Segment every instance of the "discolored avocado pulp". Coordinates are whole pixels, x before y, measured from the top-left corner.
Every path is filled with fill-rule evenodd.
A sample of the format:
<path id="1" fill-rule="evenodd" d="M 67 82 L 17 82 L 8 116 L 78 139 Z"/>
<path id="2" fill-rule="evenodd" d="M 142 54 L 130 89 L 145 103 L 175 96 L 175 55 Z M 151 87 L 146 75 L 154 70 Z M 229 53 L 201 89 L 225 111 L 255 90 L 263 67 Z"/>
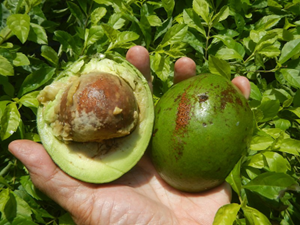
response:
<path id="1" fill-rule="evenodd" d="M 207 74 L 201 74 L 181 82 L 173 86 L 165 93 L 157 104 L 155 110 L 155 118 L 153 134 L 151 144 L 151 154 L 152 160 L 160 176 L 170 185 L 179 190 L 190 192 L 198 192 L 208 190 L 221 184 L 247 149 L 252 135 L 253 119 L 253 114 L 245 98 L 235 86 L 228 80 L 219 75 Z"/>

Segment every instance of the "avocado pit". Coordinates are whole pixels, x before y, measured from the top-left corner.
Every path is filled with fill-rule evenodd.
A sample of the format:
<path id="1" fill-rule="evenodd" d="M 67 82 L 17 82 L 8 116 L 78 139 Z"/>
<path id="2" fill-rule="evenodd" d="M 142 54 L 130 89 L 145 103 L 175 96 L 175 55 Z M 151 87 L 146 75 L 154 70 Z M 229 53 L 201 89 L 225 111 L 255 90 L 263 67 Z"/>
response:
<path id="1" fill-rule="evenodd" d="M 132 90 L 130 86 L 120 77 L 107 73 L 99 73 L 93 72 L 81 76 L 70 84 L 63 93 L 58 108 L 57 119 L 51 125 L 57 138 L 67 142 L 71 141 L 78 142 L 100 142 L 104 140 L 126 136 L 132 132 L 138 121 L 138 105 Z"/>

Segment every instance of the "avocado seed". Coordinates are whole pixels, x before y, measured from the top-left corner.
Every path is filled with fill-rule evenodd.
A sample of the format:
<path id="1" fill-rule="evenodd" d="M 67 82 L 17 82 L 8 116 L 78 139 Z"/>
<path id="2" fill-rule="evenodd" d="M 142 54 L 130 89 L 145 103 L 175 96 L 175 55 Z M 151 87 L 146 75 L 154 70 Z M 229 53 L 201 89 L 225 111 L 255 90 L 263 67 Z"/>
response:
<path id="1" fill-rule="evenodd" d="M 60 102 L 56 124 L 60 125 L 60 131 L 58 134 L 58 138 L 64 141 L 87 142 L 100 142 L 104 140 L 126 136 L 132 132 L 138 122 L 138 105 L 132 89 L 123 79 L 115 75 L 101 72 L 101 73 L 94 72 L 94 73 L 85 74 L 81 76 L 69 85 L 64 92 Z"/>

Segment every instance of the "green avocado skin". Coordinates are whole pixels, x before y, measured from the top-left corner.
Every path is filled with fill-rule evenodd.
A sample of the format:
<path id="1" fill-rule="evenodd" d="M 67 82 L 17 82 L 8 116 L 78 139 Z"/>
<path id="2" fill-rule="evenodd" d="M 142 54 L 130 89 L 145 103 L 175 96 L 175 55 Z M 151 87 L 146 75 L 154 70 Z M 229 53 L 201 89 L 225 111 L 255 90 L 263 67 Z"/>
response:
<path id="1" fill-rule="evenodd" d="M 217 186 L 222 183 L 249 146 L 253 130 L 253 114 L 245 98 L 230 81 L 218 75 L 208 74 L 202 74 L 181 82 L 171 87 L 162 97 L 157 104 L 155 110 L 155 120 L 153 134 L 151 142 L 151 157 L 157 171 L 163 180 L 173 187 L 179 190 L 189 192 L 199 192 L 207 190 Z"/>

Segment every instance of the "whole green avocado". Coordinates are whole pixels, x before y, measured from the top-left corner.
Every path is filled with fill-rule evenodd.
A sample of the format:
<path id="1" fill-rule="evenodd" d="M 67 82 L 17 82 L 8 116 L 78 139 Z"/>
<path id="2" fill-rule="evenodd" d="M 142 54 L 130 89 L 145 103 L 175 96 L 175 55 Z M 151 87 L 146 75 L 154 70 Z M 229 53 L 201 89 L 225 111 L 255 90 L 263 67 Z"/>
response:
<path id="1" fill-rule="evenodd" d="M 208 190 L 223 183 L 230 172 L 249 146 L 253 130 L 253 114 L 246 99 L 234 85 L 228 80 L 222 76 L 211 74 L 201 74 L 181 82 L 171 87 L 162 97 L 157 104 L 155 110 L 155 117 L 153 134 L 151 144 L 151 154 L 152 160 L 157 171 L 164 181 L 173 187 L 179 190 L 189 192 L 198 192 Z"/>

